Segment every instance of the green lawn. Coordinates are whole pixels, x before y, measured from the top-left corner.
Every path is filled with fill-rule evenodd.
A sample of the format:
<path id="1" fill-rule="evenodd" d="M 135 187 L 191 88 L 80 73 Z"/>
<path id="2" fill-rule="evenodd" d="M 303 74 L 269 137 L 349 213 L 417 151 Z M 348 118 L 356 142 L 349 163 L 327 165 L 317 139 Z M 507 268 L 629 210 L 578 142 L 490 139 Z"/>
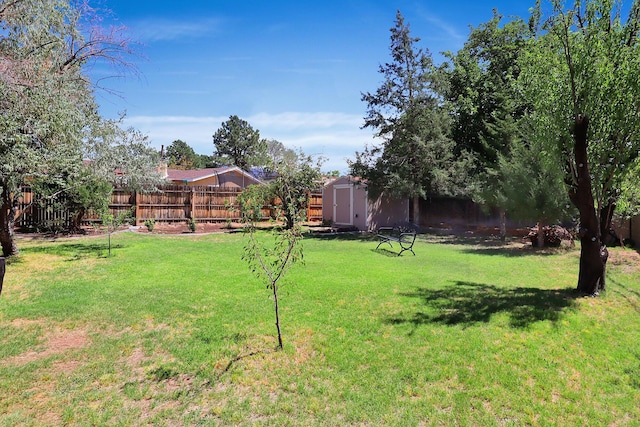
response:
<path id="1" fill-rule="evenodd" d="M 0 306 L 0 425 L 398 425 L 545 425 L 640 426 L 640 255 L 632 250 L 612 249 L 607 293 L 600 298 L 580 298 L 574 295 L 579 249 L 537 253 L 522 247 L 421 237 L 415 247 L 416 257 L 375 250 L 374 240 L 354 236 L 305 238 L 305 264 L 293 267 L 281 295 L 281 318 L 285 349 L 277 353 L 272 301 L 268 290 L 251 275 L 241 258 L 244 237 L 241 233 L 198 236 L 163 236 L 122 233 L 113 236 L 113 256 L 106 257 L 106 236 L 49 242 L 22 240 L 20 259 L 9 264 Z"/>

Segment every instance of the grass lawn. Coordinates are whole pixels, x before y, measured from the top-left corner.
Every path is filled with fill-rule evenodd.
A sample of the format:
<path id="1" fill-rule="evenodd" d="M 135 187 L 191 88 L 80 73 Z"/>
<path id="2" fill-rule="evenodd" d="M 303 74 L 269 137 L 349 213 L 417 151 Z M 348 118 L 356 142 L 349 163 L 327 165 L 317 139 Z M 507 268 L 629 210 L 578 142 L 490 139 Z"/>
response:
<path id="1" fill-rule="evenodd" d="M 8 265 L 0 307 L 0 426 L 31 425 L 332 425 L 477 425 L 640 426 L 640 256 L 633 250 L 611 249 L 607 292 L 600 298 L 581 298 L 572 292 L 577 280 L 579 249 L 537 253 L 527 248 L 422 236 L 414 248 L 416 256 L 374 250 L 376 242 L 363 236 L 305 238 L 305 263 L 291 269 L 280 299 L 284 350 L 277 352 L 273 308 L 268 290 L 252 276 L 242 258 L 243 234 L 164 236 L 123 233 L 113 236 L 113 256 L 106 257 L 106 237 L 38 241 L 20 240 L 22 255 Z"/>

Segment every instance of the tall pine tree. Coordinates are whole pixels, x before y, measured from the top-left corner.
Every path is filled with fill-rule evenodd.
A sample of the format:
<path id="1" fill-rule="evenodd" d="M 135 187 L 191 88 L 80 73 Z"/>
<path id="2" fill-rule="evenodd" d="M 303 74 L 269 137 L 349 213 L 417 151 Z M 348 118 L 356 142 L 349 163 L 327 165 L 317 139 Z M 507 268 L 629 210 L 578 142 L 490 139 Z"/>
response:
<path id="1" fill-rule="evenodd" d="M 385 77 L 382 85 L 373 93 L 362 93 L 362 100 L 368 104 L 363 128 L 372 128 L 382 143 L 356 153 L 356 160 L 350 163 L 351 173 L 367 180 L 373 197 L 383 192 L 395 196 L 412 198 L 412 221 L 419 223 L 419 199 L 432 192 L 447 193 L 451 187 L 453 155 L 453 142 L 448 138 L 449 118 L 442 106 L 442 80 L 429 52 L 416 46 L 420 39 L 411 36 L 409 27 L 399 10 L 396 16 L 395 25 L 391 30 L 390 50 L 392 61 L 379 67 L 379 72 Z"/>

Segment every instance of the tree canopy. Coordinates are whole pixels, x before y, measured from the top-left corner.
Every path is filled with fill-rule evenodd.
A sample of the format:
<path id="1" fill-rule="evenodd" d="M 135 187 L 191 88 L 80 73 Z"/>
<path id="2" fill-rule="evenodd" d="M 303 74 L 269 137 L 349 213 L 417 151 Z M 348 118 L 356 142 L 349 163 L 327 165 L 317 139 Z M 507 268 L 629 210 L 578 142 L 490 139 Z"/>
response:
<path id="1" fill-rule="evenodd" d="M 195 153 L 194 149 L 185 142 L 181 140 L 175 140 L 166 148 L 165 157 L 167 160 L 167 164 L 170 168 L 186 170 L 191 169 L 195 169 L 203 167 L 201 159 L 201 156 Z"/>
<path id="2" fill-rule="evenodd" d="M 356 153 L 356 160 L 350 163 L 351 173 L 367 180 L 372 198 L 383 192 L 396 196 L 413 198 L 412 212 L 415 222 L 419 217 L 419 198 L 431 193 L 446 194 L 452 192 L 452 180 L 457 159 L 454 155 L 454 143 L 449 137 L 450 126 L 448 112 L 442 105 L 443 83 L 442 75 L 436 67 L 428 50 L 418 47 L 419 38 L 412 35 L 399 10 L 396 15 L 395 26 L 391 28 L 390 45 L 391 62 L 380 65 L 379 70 L 385 80 L 374 93 L 367 92 L 362 94 L 362 100 L 368 105 L 363 127 L 374 129 L 382 143 Z"/>
<path id="3" fill-rule="evenodd" d="M 18 252 L 14 237 L 14 228 L 21 185 L 28 181 L 34 183 L 45 181 L 64 190 L 79 186 L 86 177 L 85 159 L 93 160 L 95 164 L 91 171 L 103 171 L 105 179 L 114 178 L 116 169 L 128 172 L 127 182 L 142 181 L 144 172 L 151 171 L 152 157 L 134 157 L 144 143 L 139 136 L 119 130 L 117 121 L 104 120 L 99 116 L 93 94 L 95 87 L 84 72 L 84 67 L 94 61 L 102 60 L 116 66 L 128 66 L 126 59 L 132 52 L 126 40 L 121 37 L 118 29 L 104 30 L 93 26 L 93 11 L 84 4 L 62 0 L 0 1 L 0 112 L 0 187 L 2 194 L 0 213 L 0 238 L 3 254 L 9 256 Z"/>
<path id="4" fill-rule="evenodd" d="M 266 141 L 260 138 L 259 131 L 254 129 L 248 122 L 240 118 L 236 115 L 231 115 L 228 120 L 222 123 L 220 127 L 213 136 L 213 143 L 215 147 L 214 156 L 219 163 L 229 165 L 234 165 L 246 170 L 251 167 L 256 166 L 262 166 L 265 164 L 267 155 L 267 146 Z"/>
<path id="5" fill-rule="evenodd" d="M 581 255 L 578 290 L 594 295 L 605 286 L 606 240 L 615 210 L 627 216 L 637 212 L 638 188 L 637 174 L 640 152 L 640 2 L 635 0 L 627 8 L 618 0 L 575 0 L 567 3 L 559 0 L 536 0 L 527 23 L 519 17 L 505 21 L 496 10 L 492 19 L 472 30 L 463 48 L 455 54 L 447 53 L 443 64 L 435 66 L 428 51 L 417 48 L 418 38 L 412 37 L 399 11 L 391 33 L 391 62 L 380 66 L 384 81 L 375 93 L 363 93 L 362 100 L 368 104 L 364 127 L 374 128 L 382 143 L 359 153 L 351 164 L 351 172 L 368 180 L 372 188 L 398 195 L 416 198 L 431 193 L 462 192 L 469 174 L 475 198 L 517 218 L 534 219 L 540 223 L 561 221 L 576 210 L 568 209 L 570 203 L 579 212 Z M 457 158 L 470 152 L 473 161 L 460 162 Z"/>
<path id="6" fill-rule="evenodd" d="M 473 199 L 491 208 L 498 208 L 501 214 L 501 237 L 506 239 L 506 217 L 536 221 L 540 230 L 544 224 L 566 219 L 567 213 L 566 206 L 569 202 L 563 187 L 562 170 L 553 154 L 546 150 L 542 141 L 532 139 L 528 114 L 531 109 L 531 101 L 522 96 L 520 77 L 522 60 L 534 35 L 528 24 L 518 17 L 504 23 L 502 17 L 495 9 L 493 19 L 473 28 L 463 48 L 455 54 L 447 53 L 449 83 L 447 97 L 453 116 L 452 134 L 457 146 L 457 151 L 468 149 L 474 159 L 471 177 Z"/>
<path id="7" fill-rule="evenodd" d="M 551 0 L 552 10 L 549 16 L 543 16 L 539 1 L 533 14 L 538 31 L 522 63 L 523 69 L 521 79 L 523 91 L 534 105 L 530 114 L 534 137 L 547 142 L 547 149 L 556 151 L 559 163 L 565 168 L 565 177 L 569 198 L 579 211 L 580 217 L 581 257 L 578 289 L 587 294 L 596 294 L 605 287 L 606 248 L 604 239 L 610 227 L 612 215 L 623 186 L 640 152 L 640 41 L 640 1 L 633 2 L 626 17 L 622 15 L 621 3 L 614 0 L 581 0 L 568 7 L 561 1 Z"/>

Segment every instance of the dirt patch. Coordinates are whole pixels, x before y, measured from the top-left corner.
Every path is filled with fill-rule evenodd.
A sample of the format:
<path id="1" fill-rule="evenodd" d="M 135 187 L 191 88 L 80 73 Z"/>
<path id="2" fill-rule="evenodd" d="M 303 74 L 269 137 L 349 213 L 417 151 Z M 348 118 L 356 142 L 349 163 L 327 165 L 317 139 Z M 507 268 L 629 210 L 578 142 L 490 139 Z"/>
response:
<path id="1" fill-rule="evenodd" d="M 620 268 L 621 271 L 625 274 L 631 274 L 640 272 L 640 253 L 634 250 L 624 249 L 617 249 L 615 250 L 610 250 L 609 255 L 608 264 L 613 265 Z"/>
<path id="2" fill-rule="evenodd" d="M 42 351 L 29 351 L 19 355 L 14 356 L 5 360 L 4 365 L 21 366 L 55 355 L 65 353 L 69 351 L 86 347 L 90 344 L 90 340 L 86 331 L 82 330 L 62 330 L 58 329 L 46 335 L 46 342 Z M 73 361 L 68 361 L 60 365 L 61 370 L 66 372 L 69 369 L 75 369 L 76 365 Z"/>
<path id="3" fill-rule="evenodd" d="M 241 225 L 235 223 L 229 224 L 220 222 L 214 223 L 197 223 L 195 232 L 191 232 L 188 227 L 186 221 L 185 222 L 167 223 L 156 223 L 152 234 L 205 234 L 219 232 L 229 232 L 241 228 Z M 130 227 L 131 231 L 142 233 L 150 233 L 145 226 L 138 226 L 134 227 Z"/>

